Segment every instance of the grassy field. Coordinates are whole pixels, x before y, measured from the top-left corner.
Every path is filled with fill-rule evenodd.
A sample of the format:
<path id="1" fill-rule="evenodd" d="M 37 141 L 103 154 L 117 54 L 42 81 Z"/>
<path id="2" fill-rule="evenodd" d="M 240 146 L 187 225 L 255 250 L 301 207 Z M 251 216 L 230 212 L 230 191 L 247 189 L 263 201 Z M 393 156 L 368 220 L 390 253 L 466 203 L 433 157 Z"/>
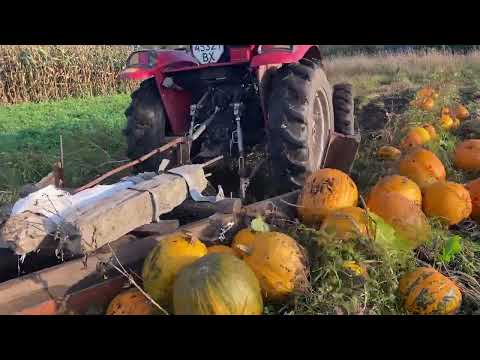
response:
<path id="1" fill-rule="evenodd" d="M 10 195 L 14 196 L 23 184 L 37 181 L 51 170 L 51 165 L 59 157 L 59 135 L 63 135 L 65 154 L 66 177 L 69 186 L 76 186 L 109 169 L 124 160 L 123 139 L 120 132 L 124 122 L 123 113 L 129 101 L 128 95 L 113 95 L 56 101 L 0 106 L 0 190 L 4 199 Z M 444 104 L 454 100 L 464 103 L 473 114 L 480 107 L 475 99 L 480 98 L 480 52 L 474 52 L 466 56 L 433 52 L 427 55 L 409 53 L 394 55 L 336 57 L 326 61 L 327 72 L 331 83 L 350 81 L 355 91 L 356 115 L 367 133 L 378 125 L 384 129 L 374 132 L 375 142 L 371 136 L 364 137 L 363 149 L 355 167 L 355 174 L 363 190 L 374 183 L 381 172 L 363 171 L 367 167 L 384 167 L 381 163 L 377 164 L 363 161 L 362 154 L 369 154 L 372 149 L 399 137 L 406 126 L 419 121 L 433 121 L 432 114 L 423 114 L 408 108 L 407 104 L 421 85 L 430 84 L 442 87 L 441 101 L 437 105 L 437 110 Z M 443 138 L 450 150 L 458 138 L 446 133 Z M 385 127 L 385 112 L 393 120 Z M 454 169 L 450 168 L 450 172 L 455 174 Z M 447 160 L 445 152 L 442 159 Z"/>
<path id="2" fill-rule="evenodd" d="M 362 130 L 362 146 L 351 175 L 363 197 L 380 177 L 396 172 L 396 163 L 377 159 L 375 153 L 381 145 L 397 145 L 410 126 L 427 123 L 438 124 L 440 109 L 455 102 L 464 104 L 472 116 L 456 131 L 439 131 L 439 139 L 427 145 L 444 163 L 448 179 L 461 183 L 480 176 L 476 173 L 459 172 L 452 164 L 453 149 L 458 142 L 469 137 L 480 138 L 480 122 L 477 114 L 480 109 L 480 51 L 464 56 L 436 52 L 423 55 L 413 54 L 339 57 L 326 60 L 327 73 L 332 83 L 351 82 L 355 91 L 356 117 Z M 63 135 L 67 186 L 78 186 L 124 161 L 124 144 L 121 130 L 125 121 L 123 113 L 129 101 L 129 95 L 114 95 L 34 104 L 30 103 L 0 107 L 0 204 L 15 199 L 21 186 L 26 183 L 37 181 L 51 170 L 51 164 L 59 158 L 59 136 Z M 464 299 L 462 313 L 480 313 L 480 226 L 471 220 L 449 229 L 433 221 L 434 241 L 409 258 L 401 269 L 388 255 L 381 255 L 367 243 L 361 251 L 341 244 L 330 243 L 322 248 L 326 266 L 312 270 L 315 291 L 297 299 L 294 305 L 280 309 L 269 308 L 266 312 L 300 314 L 331 313 L 402 314 L 395 291 L 398 285 L 398 275 L 404 271 L 406 265 L 428 263 L 457 280 L 463 291 Z M 371 277 L 367 284 L 354 292 L 338 279 L 338 264 L 351 259 L 378 264 L 370 270 Z M 428 84 L 439 89 L 439 97 L 433 110 L 428 112 L 414 108 L 409 104 L 418 89 Z M 441 255 L 446 243 L 457 235 L 463 239 L 461 251 L 449 262 L 443 261 Z M 309 237 L 309 229 L 300 231 L 296 238 Z"/>
<path id="3" fill-rule="evenodd" d="M 2 195 L 0 202 L 6 202 L 10 198 L 15 198 L 22 185 L 37 181 L 50 172 L 53 164 L 60 157 L 60 134 L 63 138 L 66 180 L 68 186 L 76 186 L 118 165 L 119 161 L 125 160 L 123 137 L 121 133 L 125 118 L 123 113 L 129 102 L 129 95 L 115 95 L 111 96 L 91 97 L 79 99 L 69 99 L 55 102 L 29 103 L 0 107 L 0 189 Z"/>

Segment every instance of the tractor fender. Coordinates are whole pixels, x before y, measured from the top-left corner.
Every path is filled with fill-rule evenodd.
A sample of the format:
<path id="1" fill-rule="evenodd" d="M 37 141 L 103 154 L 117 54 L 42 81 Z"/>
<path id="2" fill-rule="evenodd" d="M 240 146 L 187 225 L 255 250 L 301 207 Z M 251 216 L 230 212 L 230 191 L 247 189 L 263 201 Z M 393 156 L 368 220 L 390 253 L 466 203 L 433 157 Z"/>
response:
<path id="1" fill-rule="evenodd" d="M 119 73 L 119 78 L 123 80 L 145 80 L 154 76 L 161 77 L 161 74 L 166 70 L 173 70 L 176 68 L 188 66 L 197 66 L 199 65 L 196 59 L 186 52 L 175 50 L 157 50 L 155 53 L 155 63 L 148 66 L 143 66 L 142 64 L 138 64 L 127 65 L 127 67 Z M 152 53 L 151 49 L 144 52 L 147 53 Z"/>
<path id="2" fill-rule="evenodd" d="M 321 56 L 319 48 L 317 45 L 293 45 L 293 49 L 291 51 L 287 50 L 275 50 L 267 51 L 261 54 L 254 56 L 251 61 L 251 67 L 256 68 L 262 66 L 276 64 L 282 64 L 295 63 L 299 61 L 303 58 L 312 58 L 321 61 Z"/>

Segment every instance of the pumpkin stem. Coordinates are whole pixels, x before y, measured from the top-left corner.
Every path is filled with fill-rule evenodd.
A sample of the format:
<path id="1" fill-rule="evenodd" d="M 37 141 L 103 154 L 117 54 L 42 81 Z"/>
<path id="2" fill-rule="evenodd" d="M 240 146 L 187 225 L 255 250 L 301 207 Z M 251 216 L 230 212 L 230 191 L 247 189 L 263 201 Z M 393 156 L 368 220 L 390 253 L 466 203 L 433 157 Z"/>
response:
<path id="1" fill-rule="evenodd" d="M 252 248 L 242 244 L 237 244 L 233 246 L 237 247 L 236 248 L 246 255 L 250 256 L 252 252 L 253 249 Z"/>

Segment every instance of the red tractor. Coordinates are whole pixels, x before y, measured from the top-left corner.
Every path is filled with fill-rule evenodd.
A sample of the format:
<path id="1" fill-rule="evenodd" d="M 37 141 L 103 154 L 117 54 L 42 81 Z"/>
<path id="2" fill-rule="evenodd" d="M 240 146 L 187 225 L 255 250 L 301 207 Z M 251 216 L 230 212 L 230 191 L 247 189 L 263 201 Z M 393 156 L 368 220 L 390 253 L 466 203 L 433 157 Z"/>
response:
<path id="1" fill-rule="evenodd" d="M 192 45 L 187 48 L 171 50 L 140 50 L 131 54 L 120 76 L 125 79 L 144 80 L 132 96 L 131 104 L 126 111 L 127 125 L 124 131 L 128 145 L 127 156 L 135 159 L 161 146 L 174 137 L 183 137 L 188 140 L 186 149 L 180 150 L 182 162 L 210 159 L 222 155 L 235 160 L 239 181 L 239 195 L 244 199 L 253 173 L 245 164 L 245 157 L 259 146 L 264 145 L 269 172 L 273 179 L 276 193 L 291 191 L 301 186 L 308 174 L 322 167 L 335 167 L 349 172 L 360 142 L 357 126 L 354 121 L 352 89 L 349 84 L 330 85 L 324 71 L 319 47 L 315 45 Z M 163 155 L 157 155 L 140 164 L 136 171 L 158 171 Z M 178 165 L 178 161 L 171 161 L 170 166 Z"/>

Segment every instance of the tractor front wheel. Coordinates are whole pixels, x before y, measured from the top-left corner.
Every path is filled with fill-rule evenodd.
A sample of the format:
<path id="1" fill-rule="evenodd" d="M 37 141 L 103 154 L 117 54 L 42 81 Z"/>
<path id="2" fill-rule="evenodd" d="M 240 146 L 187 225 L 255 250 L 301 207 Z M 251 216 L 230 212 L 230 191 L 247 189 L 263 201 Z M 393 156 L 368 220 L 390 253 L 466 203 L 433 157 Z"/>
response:
<path id="1" fill-rule="evenodd" d="M 299 63 L 283 65 L 276 73 L 272 80 L 272 90 L 268 99 L 268 119 L 267 128 L 272 175 L 277 181 L 277 192 L 285 192 L 294 190 L 302 186 L 307 176 L 321 167 L 327 145 L 330 131 L 334 129 L 334 115 L 332 99 L 332 89 L 320 64 L 306 59 Z"/>

